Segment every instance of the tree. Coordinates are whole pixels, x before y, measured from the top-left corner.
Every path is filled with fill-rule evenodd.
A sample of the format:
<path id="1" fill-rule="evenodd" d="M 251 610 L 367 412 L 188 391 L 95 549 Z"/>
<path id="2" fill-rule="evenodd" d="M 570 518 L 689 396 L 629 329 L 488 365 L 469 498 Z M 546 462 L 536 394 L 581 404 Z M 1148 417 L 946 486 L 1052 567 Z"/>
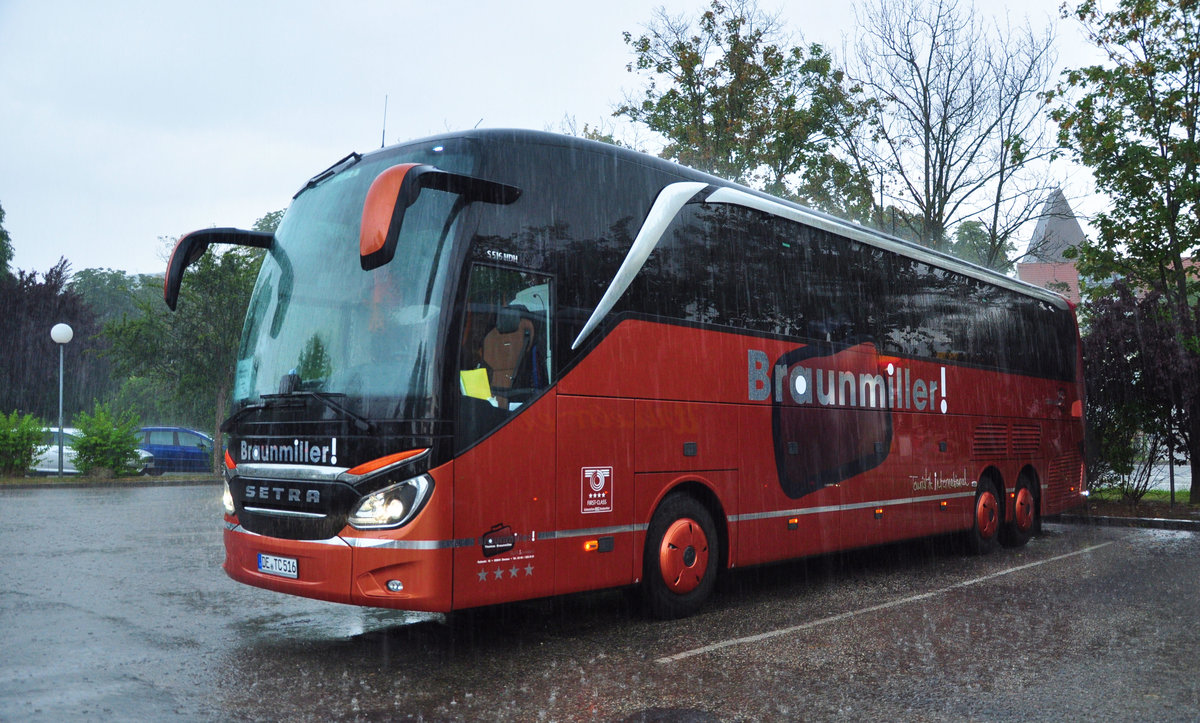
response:
<path id="1" fill-rule="evenodd" d="M 1169 303 L 1163 294 L 1155 292 L 1145 293 L 1120 279 L 1087 303 L 1087 332 L 1083 338 L 1088 401 L 1089 473 L 1094 478 L 1110 471 L 1118 478 L 1129 477 L 1142 450 L 1138 439 L 1159 440 L 1169 454 L 1187 446 L 1187 429 L 1178 425 L 1177 413 L 1200 397 L 1200 358 L 1188 353 L 1175 329 Z"/>
<path id="2" fill-rule="evenodd" d="M 1077 265 L 1082 276 L 1100 280 L 1118 276 L 1140 292 L 1161 299 L 1159 324 L 1169 328 L 1176 341 L 1176 363 L 1158 370 L 1170 391 L 1172 423 L 1193 462 L 1200 457 L 1200 395 L 1193 393 L 1200 355 L 1200 272 L 1192 262 L 1200 245 L 1200 3 L 1196 0 L 1121 0 L 1114 11 L 1103 14 L 1094 0 L 1085 0 L 1074 12 L 1091 39 L 1106 55 L 1106 63 L 1070 70 L 1048 98 L 1059 126 L 1059 142 L 1093 171 L 1098 190 L 1110 196 L 1111 206 L 1095 218 L 1096 236 L 1079 247 Z M 1200 503 L 1200 486 L 1192 485 L 1191 503 Z M 1108 294 L 1103 288 L 1092 287 L 1093 297 Z"/>
<path id="3" fill-rule="evenodd" d="M 1050 185 L 1036 180 L 1033 161 L 1048 158 L 1053 149 L 1045 131 L 1045 113 L 1037 95 L 1048 87 L 1053 60 L 1051 32 L 1038 33 L 1028 26 L 1019 30 L 985 28 L 972 9 L 961 10 L 956 0 L 874 0 L 858 7 L 857 79 L 872 98 L 874 142 L 855 146 L 864 166 L 873 167 L 894 198 L 914 209 L 912 231 L 923 244 L 944 251 L 949 244 L 949 229 L 960 220 L 975 218 L 987 235 L 987 266 L 997 266 L 1020 226 L 1035 215 Z"/>
<path id="4" fill-rule="evenodd" d="M 102 337 L 97 363 L 102 365 L 109 382 L 97 398 L 107 400 L 118 413 L 133 413 L 146 422 L 160 424 L 183 424 L 208 426 L 208 415 L 198 410 L 208 408 L 193 399 L 185 400 L 162 392 L 161 386 L 144 377 L 127 373 L 112 374 L 113 361 L 107 351 L 111 345 L 108 337 Z M 72 276 L 68 288 L 80 296 L 92 311 L 101 327 L 121 322 L 128 318 L 140 316 L 142 307 L 157 308 L 162 295 L 162 277 L 150 275 L 134 275 L 111 269 L 85 269 Z"/>
<path id="5" fill-rule="evenodd" d="M 6 276 L 11 275 L 11 264 L 14 254 L 10 235 L 3 227 L 3 223 L 5 214 L 2 206 L 0 206 L 0 263 L 2 263 L 2 275 Z"/>
<path id="6" fill-rule="evenodd" d="M 101 325 L 136 314 L 138 298 L 150 298 L 156 295 L 161 295 L 161 278 L 147 275 L 131 275 L 119 270 L 109 269 L 85 269 L 72 275 L 67 288 L 79 295 L 92 310 Z"/>
<path id="7" fill-rule="evenodd" d="M 99 328 L 94 315 L 80 296 L 68 288 L 69 262 L 61 260 L 43 275 L 19 270 L 14 276 L 0 274 L 0 346 L 0 409 L 17 410 L 44 418 L 57 420 L 58 398 L 58 348 L 50 337 L 50 330 L 55 323 L 66 322 L 73 328 L 74 340 L 64 348 L 68 371 L 63 380 L 63 407 L 68 420 L 75 411 L 88 408 L 107 386 L 109 377 L 105 366 L 95 353 L 100 345 Z"/>
<path id="8" fill-rule="evenodd" d="M 112 356 L 119 374 L 148 378 L 162 390 L 167 390 L 181 404 L 195 404 L 205 410 L 206 419 L 214 420 L 214 464 L 222 446 L 219 424 L 226 414 L 243 319 L 262 257 L 261 251 L 237 247 L 223 252 L 211 250 L 189 267 L 176 312 L 170 313 L 160 301 L 138 301 L 139 314 L 111 324 L 104 331 L 112 343 Z"/>
<path id="9" fill-rule="evenodd" d="M 255 221 L 251 229 L 257 231 L 273 232 L 277 229 L 286 211 L 286 208 L 267 213 Z"/>
<path id="10" fill-rule="evenodd" d="M 952 254 L 966 261 L 1003 273 L 1011 272 L 1013 265 L 1009 255 L 1015 252 L 1013 241 L 1006 241 L 1001 245 L 983 221 L 969 220 L 960 223 L 955 229 L 954 238 L 948 250 Z"/>
<path id="11" fill-rule="evenodd" d="M 728 179 L 761 186 L 778 195 L 790 196 L 827 209 L 860 215 L 871 208 L 870 181 L 851 163 L 839 142 L 862 121 L 865 112 L 845 76 L 822 46 L 787 47 L 778 19 L 762 13 L 752 0 L 714 0 L 695 25 L 660 8 L 643 36 L 626 33 L 624 38 L 636 57 L 627 70 L 648 76 L 648 85 L 639 97 L 629 97 L 614 113 L 646 126 L 667 140 L 661 156 Z"/>

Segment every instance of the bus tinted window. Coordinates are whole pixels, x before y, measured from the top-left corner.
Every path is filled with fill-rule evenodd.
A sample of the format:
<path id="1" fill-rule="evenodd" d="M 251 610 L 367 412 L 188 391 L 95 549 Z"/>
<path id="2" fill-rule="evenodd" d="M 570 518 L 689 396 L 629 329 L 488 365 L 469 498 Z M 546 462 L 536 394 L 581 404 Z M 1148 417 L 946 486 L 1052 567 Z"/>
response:
<path id="1" fill-rule="evenodd" d="M 692 204 L 683 209 L 630 288 L 623 310 L 703 324 L 733 327 L 810 342 L 874 341 L 885 354 L 940 360 L 1069 381 L 1074 375 L 1074 327 L 1070 313 L 1042 301 L 870 245 L 750 209 L 721 205 Z"/>

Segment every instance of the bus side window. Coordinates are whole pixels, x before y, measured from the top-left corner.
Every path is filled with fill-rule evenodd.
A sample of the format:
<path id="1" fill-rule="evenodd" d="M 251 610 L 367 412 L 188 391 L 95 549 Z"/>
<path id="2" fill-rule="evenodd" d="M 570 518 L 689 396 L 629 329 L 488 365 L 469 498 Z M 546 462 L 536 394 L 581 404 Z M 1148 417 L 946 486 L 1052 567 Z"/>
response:
<path id="1" fill-rule="evenodd" d="M 551 333 L 553 326 L 550 276 L 531 272 L 476 264 L 471 271 L 462 327 L 461 349 L 459 354 L 460 408 L 463 426 L 475 430 L 467 435 L 474 436 L 489 431 L 544 390 L 552 382 Z"/>

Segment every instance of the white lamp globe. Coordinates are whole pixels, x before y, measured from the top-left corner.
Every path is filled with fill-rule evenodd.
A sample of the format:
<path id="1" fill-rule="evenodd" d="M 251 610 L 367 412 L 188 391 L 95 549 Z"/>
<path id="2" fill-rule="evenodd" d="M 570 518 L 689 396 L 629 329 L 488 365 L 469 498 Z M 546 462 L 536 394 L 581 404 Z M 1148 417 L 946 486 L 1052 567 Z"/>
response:
<path id="1" fill-rule="evenodd" d="M 67 344 L 73 339 L 73 330 L 68 324 L 62 323 L 58 323 L 51 328 L 51 336 L 53 341 L 59 344 Z"/>

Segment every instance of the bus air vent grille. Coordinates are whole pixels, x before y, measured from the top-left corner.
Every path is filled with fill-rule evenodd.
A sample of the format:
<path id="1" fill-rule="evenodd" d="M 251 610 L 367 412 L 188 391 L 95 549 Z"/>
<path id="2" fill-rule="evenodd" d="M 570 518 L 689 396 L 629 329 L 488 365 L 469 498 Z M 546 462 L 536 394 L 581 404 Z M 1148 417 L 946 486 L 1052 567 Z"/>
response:
<path id="1" fill-rule="evenodd" d="M 1040 425 L 1034 424 L 1014 424 L 1012 430 L 1012 450 L 1014 454 L 1021 456 L 1033 456 L 1038 454 L 1041 444 Z"/>
<path id="2" fill-rule="evenodd" d="M 972 458 L 978 459 L 983 458 L 1001 457 L 1005 456 L 1008 450 L 1007 430 L 1005 425 L 984 424 L 976 427 L 972 444 Z"/>

